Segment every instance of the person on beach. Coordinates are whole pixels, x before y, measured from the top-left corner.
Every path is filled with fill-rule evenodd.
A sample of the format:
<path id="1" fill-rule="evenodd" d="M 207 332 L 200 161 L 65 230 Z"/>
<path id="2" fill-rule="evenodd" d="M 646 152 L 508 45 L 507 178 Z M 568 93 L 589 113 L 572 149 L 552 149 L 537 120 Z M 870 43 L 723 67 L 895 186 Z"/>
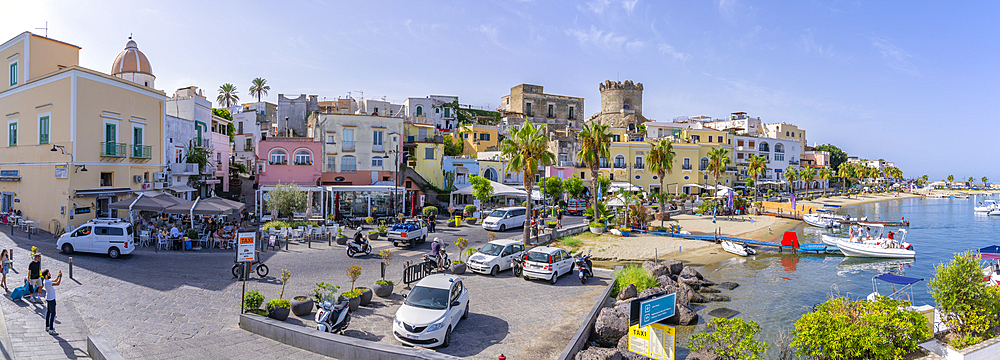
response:
<path id="1" fill-rule="evenodd" d="M 41 268 L 40 266 L 41 254 L 34 254 L 33 261 L 29 263 L 28 276 L 28 281 L 31 286 L 34 287 L 34 291 L 29 296 L 30 301 L 35 302 L 41 302 L 39 297 L 42 284 L 41 277 Z"/>
<path id="2" fill-rule="evenodd" d="M 9 291 L 6 282 L 7 274 L 9 271 L 9 254 L 5 248 L 0 254 L 0 274 L 2 274 L 2 279 L 0 279 L 0 285 L 6 290 L 4 291 Z"/>
<path id="3" fill-rule="evenodd" d="M 60 270 L 54 282 L 51 279 L 51 275 L 48 269 L 45 269 L 42 273 L 42 277 L 45 279 L 43 284 L 46 291 L 46 303 L 47 301 L 45 320 L 46 318 L 46 331 L 50 334 L 55 336 L 59 334 L 54 329 L 54 322 L 56 315 L 56 296 L 54 286 L 59 286 L 61 283 L 62 274 Z"/>

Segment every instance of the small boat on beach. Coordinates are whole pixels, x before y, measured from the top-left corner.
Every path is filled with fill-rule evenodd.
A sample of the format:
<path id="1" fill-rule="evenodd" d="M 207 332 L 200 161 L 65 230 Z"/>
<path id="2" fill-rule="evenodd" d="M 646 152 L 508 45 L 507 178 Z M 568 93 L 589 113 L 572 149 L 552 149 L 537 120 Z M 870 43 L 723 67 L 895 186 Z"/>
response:
<path id="1" fill-rule="evenodd" d="M 979 203 L 979 206 L 975 206 L 974 209 L 975 212 L 990 212 L 993 210 L 1000 209 L 996 201 L 991 199 L 987 199 Z"/>
<path id="2" fill-rule="evenodd" d="M 742 256 L 756 255 L 756 250 L 752 248 L 745 244 L 737 244 L 731 241 L 723 240 L 721 243 L 723 249 L 727 252 Z"/>

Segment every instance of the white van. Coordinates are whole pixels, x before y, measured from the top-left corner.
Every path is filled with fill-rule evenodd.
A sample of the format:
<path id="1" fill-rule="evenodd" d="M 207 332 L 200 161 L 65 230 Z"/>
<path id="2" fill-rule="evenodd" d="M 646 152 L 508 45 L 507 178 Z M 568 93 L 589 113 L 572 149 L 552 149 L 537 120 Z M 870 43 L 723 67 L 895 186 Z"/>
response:
<path id="1" fill-rule="evenodd" d="M 68 254 L 75 252 L 105 253 L 114 260 L 124 254 L 130 254 L 135 248 L 133 241 L 133 228 L 131 224 L 118 219 L 99 218 L 92 220 L 61 236 L 56 243 L 57 248 Z"/>
<path id="2" fill-rule="evenodd" d="M 522 207 L 507 207 L 497 209 L 490 213 L 483 221 L 483 228 L 487 230 L 494 230 L 503 232 L 507 229 L 519 227 L 523 226 L 526 218 L 526 208 Z"/>

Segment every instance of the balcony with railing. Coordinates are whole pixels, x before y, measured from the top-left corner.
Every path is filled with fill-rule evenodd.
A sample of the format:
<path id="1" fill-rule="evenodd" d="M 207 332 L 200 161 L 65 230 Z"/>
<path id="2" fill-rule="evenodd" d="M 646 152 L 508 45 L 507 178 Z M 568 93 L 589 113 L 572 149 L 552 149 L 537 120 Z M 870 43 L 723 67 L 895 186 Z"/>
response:
<path id="1" fill-rule="evenodd" d="M 191 175 L 199 175 L 199 165 L 196 163 L 169 163 L 169 169 L 172 175 L 176 176 Z"/>
<path id="2" fill-rule="evenodd" d="M 682 165 L 682 170 L 692 170 L 692 166 L 690 165 Z"/>
<path id="3" fill-rule="evenodd" d="M 576 165 L 571 161 L 560 161 L 559 164 L 559 166 L 564 167 L 573 167 Z"/>
<path id="4" fill-rule="evenodd" d="M 797 160 L 789 160 L 788 163 L 790 165 L 798 165 L 801 163 Z"/>
<path id="5" fill-rule="evenodd" d="M 132 149 L 131 158 L 136 159 L 151 159 L 152 155 L 152 147 L 148 145 L 132 145 L 131 147 Z"/>
<path id="6" fill-rule="evenodd" d="M 356 146 L 355 145 L 355 141 L 351 140 L 346 140 L 342 141 L 343 151 L 355 151 Z"/>
<path id="7" fill-rule="evenodd" d="M 122 158 L 127 156 L 127 143 L 107 142 L 101 142 L 101 157 L 115 157 Z"/>
<path id="8" fill-rule="evenodd" d="M 633 166 L 634 169 L 644 169 L 644 164 L 642 163 L 635 163 Z"/>
<path id="9" fill-rule="evenodd" d="M 624 169 L 626 168 L 626 164 L 623 162 L 618 162 L 614 163 L 614 168 L 619 169 Z"/>
<path id="10" fill-rule="evenodd" d="M 373 144 L 372 152 L 384 152 L 384 144 Z"/>
<path id="11" fill-rule="evenodd" d="M 356 172 L 356 164 L 342 164 L 341 167 L 341 172 L 349 173 L 353 173 Z"/>

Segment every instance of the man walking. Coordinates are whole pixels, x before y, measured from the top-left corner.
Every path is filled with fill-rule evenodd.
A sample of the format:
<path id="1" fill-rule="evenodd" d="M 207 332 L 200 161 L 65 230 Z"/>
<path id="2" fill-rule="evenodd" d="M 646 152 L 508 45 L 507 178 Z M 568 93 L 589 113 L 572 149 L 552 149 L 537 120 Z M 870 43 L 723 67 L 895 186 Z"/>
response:
<path id="1" fill-rule="evenodd" d="M 40 264 L 41 256 L 40 254 L 34 254 L 33 261 L 29 263 L 28 276 L 30 286 L 34 288 L 29 295 L 30 301 L 40 303 L 41 301 L 39 297 L 42 285 Z"/>
<path id="2" fill-rule="evenodd" d="M 54 329 L 54 322 L 56 314 L 56 296 L 54 286 L 59 286 L 61 282 L 62 273 L 59 271 L 58 275 L 54 281 L 51 280 L 51 275 L 48 269 L 45 269 L 42 274 L 44 281 L 44 286 L 46 293 L 46 299 L 47 303 L 45 320 L 46 318 L 46 331 L 52 335 L 59 335 Z"/>

